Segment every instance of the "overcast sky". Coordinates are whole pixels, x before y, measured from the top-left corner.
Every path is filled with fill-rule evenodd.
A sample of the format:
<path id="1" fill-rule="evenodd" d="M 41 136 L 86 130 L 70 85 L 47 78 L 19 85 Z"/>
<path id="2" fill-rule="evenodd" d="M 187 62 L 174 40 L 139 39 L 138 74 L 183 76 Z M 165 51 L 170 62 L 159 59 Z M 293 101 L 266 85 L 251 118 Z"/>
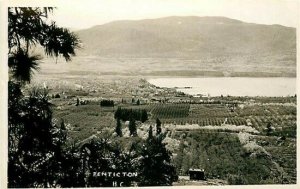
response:
<path id="1" fill-rule="evenodd" d="M 63 0 L 59 1 L 54 1 L 57 9 L 54 13 L 53 20 L 57 21 L 58 25 L 75 29 L 80 29 L 87 28 L 116 20 L 132 20 L 163 17 L 170 16 L 223 16 L 248 22 L 264 24 L 278 24 L 286 26 L 296 27 L 299 21 L 298 9 L 299 10 L 299 0 Z"/>

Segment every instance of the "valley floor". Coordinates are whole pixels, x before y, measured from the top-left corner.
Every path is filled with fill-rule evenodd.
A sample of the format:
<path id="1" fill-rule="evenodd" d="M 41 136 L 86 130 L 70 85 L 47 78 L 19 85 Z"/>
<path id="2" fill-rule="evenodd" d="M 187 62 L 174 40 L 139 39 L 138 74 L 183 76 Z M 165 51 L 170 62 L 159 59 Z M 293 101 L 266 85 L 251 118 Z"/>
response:
<path id="1" fill-rule="evenodd" d="M 146 80 L 134 77 L 122 77 L 112 80 L 88 79 L 72 78 L 62 81 L 55 81 L 43 80 L 35 83 L 41 85 L 45 82 L 51 91 L 54 108 L 54 116 L 57 120 L 64 119 L 69 132 L 69 140 L 78 143 L 83 143 L 95 137 L 114 137 L 116 122 L 114 116 L 117 108 L 139 110 L 147 110 L 149 119 L 144 123 L 138 122 L 138 135 L 143 138 L 147 135 L 150 124 L 154 128 L 157 117 L 162 123 L 162 128 L 167 134 L 165 141 L 167 148 L 172 152 L 172 160 L 176 167 L 178 175 L 184 176 L 173 185 L 213 185 L 236 184 L 296 184 L 296 97 L 220 97 L 194 97 L 186 95 L 173 89 L 161 88 L 149 84 Z M 187 180 L 189 168 L 204 169 L 208 180 L 196 182 Z M 131 140 L 128 131 L 128 123 L 122 121 L 123 140 Z M 114 107 L 100 106 L 100 101 L 105 99 L 114 101 Z"/>

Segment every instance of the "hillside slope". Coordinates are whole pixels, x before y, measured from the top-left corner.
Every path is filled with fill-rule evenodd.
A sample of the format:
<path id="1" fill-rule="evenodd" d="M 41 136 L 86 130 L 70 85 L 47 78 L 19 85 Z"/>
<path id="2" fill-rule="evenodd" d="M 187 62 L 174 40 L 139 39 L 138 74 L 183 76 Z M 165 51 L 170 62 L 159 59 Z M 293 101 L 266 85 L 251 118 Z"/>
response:
<path id="1" fill-rule="evenodd" d="M 152 19 L 133 21 L 117 21 L 83 30 L 77 32 L 83 44 L 83 54 L 90 55 L 128 57 L 140 57 L 145 58 L 152 57 L 182 57 L 197 58 L 205 56 L 225 56 L 266 54 L 271 55 L 275 54 L 290 55 L 293 59 L 296 49 L 296 29 L 277 25 L 264 25 L 247 23 L 223 17 L 165 17 L 167 18 Z"/>

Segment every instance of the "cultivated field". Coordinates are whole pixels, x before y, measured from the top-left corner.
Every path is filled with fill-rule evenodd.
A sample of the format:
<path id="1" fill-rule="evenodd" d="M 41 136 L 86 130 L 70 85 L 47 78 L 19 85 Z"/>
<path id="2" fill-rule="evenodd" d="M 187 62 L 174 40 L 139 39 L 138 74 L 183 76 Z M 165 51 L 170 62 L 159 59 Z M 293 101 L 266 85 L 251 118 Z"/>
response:
<path id="1" fill-rule="evenodd" d="M 178 174 L 187 177 L 189 168 L 197 168 L 204 169 L 207 179 L 219 180 L 224 184 L 259 184 L 282 183 L 296 183 L 296 97 L 197 97 L 184 95 L 173 90 L 155 87 L 144 80 L 133 77 L 129 78 L 121 77 L 114 80 L 93 80 L 88 78 L 81 80 L 76 77 L 71 79 L 68 83 L 58 82 L 48 83 L 54 107 L 54 118 L 58 120 L 64 120 L 67 126 L 69 142 L 83 143 L 96 136 L 101 137 L 110 137 L 114 136 L 116 121 L 114 117 L 117 108 L 139 110 L 146 110 L 148 114 L 148 119 L 145 123 L 137 122 L 139 136 L 146 137 L 150 124 L 154 127 L 154 133 L 157 117 L 162 123 L 162 130 L 167 132 L 166 145 L 173 155 L 173 162 L 175 163 Z M 122 128 L 126 141 L 123 145 L 134 139 L 128 136 L 128 123 L 121 121 Z M 99 106 L 102 99 L 109 99 L 114 101 L 114 107 Z M 179 182 L 175 185 L 180 185 L 184 182 Z"/>

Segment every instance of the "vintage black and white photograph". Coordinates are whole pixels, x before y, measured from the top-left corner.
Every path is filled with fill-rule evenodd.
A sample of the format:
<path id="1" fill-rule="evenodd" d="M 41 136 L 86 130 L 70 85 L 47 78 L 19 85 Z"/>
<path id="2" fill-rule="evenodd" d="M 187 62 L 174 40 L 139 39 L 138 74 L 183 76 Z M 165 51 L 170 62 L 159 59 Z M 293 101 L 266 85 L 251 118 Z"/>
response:
<path id="1" fill-rule="evenodd" d="M 7 188 L 131 187 L 160 186 L 202 186 L 257 185 L 261 187 L 269 185 L 297 186 L 297 89 L 297 50 L 296 29 L 299 22 L 299 1 L 294 0 L 88 0 L 66 0 L 46 5 L 28 6 L 14 4 L 7 7 L 7 24 L 2 27 L 7 33 L 7 85 L 7 139 Z"/>

